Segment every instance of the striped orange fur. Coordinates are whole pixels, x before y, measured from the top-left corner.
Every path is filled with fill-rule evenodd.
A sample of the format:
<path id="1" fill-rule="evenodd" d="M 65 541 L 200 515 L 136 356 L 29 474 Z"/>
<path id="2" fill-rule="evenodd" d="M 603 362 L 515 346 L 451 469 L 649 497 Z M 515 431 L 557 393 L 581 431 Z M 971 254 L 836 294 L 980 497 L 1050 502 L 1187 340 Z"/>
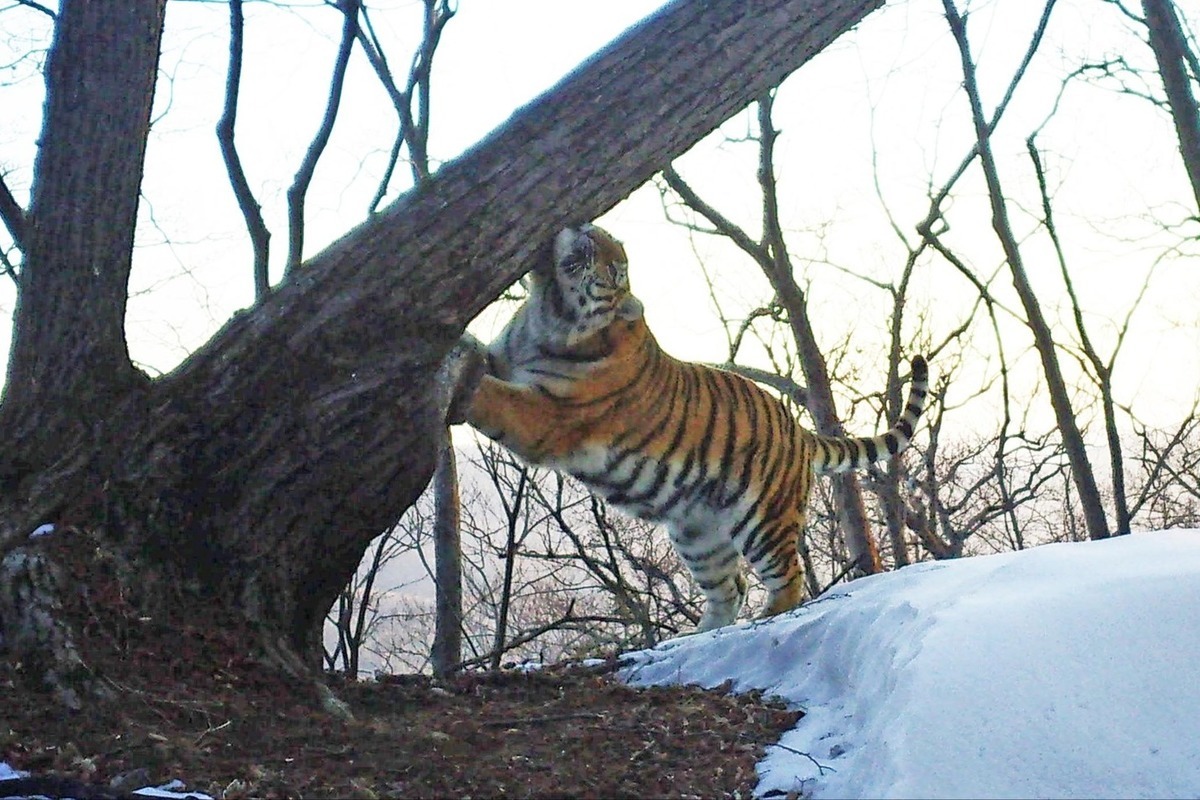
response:
<path id="1" fill-rule="evenodd" d="M 894 456 L 908 445 L 926 400 L 928 381 L 926 362 L 919 355 L 912 360 L 912 382 L 905 410 L 890 431 L 868 438 L 820 436 L 801 427 L 782 402 L 748 379 L 721 369 L 674 359 L 659 347 L 629 289 L 625 248 L 602 229 L 589 225 L 563 231 L 555 240 L 553 256 L 531 274 L 530 297 L 488 350 L 488 370 L 471 400 L 466 420 L 528 461 L 568 473 L 621 509 L 644 519 L 666 524 L 672 543 L 708 600 L 697 631 L 733 623 L 744 602 L 747 588 L 740 561 L 747 560 L 770 593 L 762 617 L 789 610 L 804 600 L 804 575 L 797 551 L 814 473 L 846 471 Z"/>

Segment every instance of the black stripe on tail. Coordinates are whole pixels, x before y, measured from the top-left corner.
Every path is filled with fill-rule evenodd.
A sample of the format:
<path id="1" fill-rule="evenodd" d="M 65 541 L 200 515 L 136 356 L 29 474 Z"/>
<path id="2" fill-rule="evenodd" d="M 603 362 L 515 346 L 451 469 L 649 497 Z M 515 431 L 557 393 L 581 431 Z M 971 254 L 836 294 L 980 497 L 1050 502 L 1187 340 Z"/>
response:
<path id="1" fill-rule="evenodd" d="M 897 455 L 907 447 L 913 435 L 917 421 L 924 409 L 928 393 L 928 366 L 924 356 L 917 355 L 911 361 L 911 385 L 904 410 L 891 429 L 874 437 L 816 437 L 820 446 L 814 451 L 813 466 L 818 472 L 840 472 L 864 468 L 873 463 Z"/>

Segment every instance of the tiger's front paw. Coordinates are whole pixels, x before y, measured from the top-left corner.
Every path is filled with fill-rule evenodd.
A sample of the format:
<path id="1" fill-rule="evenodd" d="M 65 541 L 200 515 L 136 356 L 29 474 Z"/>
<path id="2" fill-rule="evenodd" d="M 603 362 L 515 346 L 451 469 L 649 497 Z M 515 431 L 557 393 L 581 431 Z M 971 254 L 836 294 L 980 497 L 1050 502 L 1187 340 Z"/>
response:
<path id="1" fill-rule="evenodd" d="M 464 333 L 457 344 L 446 357 L 439 373 L 439 381 L 449 396 L 445 419 L 447 425 L 461 424 L 466 421 L 471 402 L 480 382 L 488 369 L 488 359 L 487 348 L 477 339 L 469 333 Z"/>

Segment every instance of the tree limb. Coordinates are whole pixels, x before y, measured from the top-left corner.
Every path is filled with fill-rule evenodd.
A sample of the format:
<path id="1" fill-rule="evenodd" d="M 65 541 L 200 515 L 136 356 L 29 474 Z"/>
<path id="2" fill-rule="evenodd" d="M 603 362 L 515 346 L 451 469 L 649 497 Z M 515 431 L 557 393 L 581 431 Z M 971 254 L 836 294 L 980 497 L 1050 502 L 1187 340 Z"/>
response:
<path id="1" fill-rule="evenodd" d="M 0 217 L 4 222 L 15 245 L 23 250 L 26 220 L 26 213 L 14 197 L 2 174 L 0 174 Z"/>
<path id="2" fill-rule="evenodd" d="M 430 85 L 432 60 L 445 25 L 456 13 L 449 0 L 424 0 L 424 21 L 422 42 L 415 55 L 409 74 L 405 95 L 411 101 L 416 96 L 418 105 L 415 119 L 410 111 L 407 120 L 408 124 L 405 136 L 409 149 L 414 181 L 419 183 L 429 176 L 428 154 L 427 150 L 430 116 Z"/>
<path id="3" fill-rule="evenodd" d="M 256 300 L 261 301 L 270 290 L 269 275 L 269 244 L 270 234 L 264 222 L 259 204 L 255 199 L 246 177 L 235 143 L 235 128 L 243 60 L 243 39 L 244 27 L 243 0 L 230 0 L 230 35 L 229 58 L 223 114 L 217 125 L 217 136 L 231 185 L 251 239 L 254 257 L 253 276 Z"/>
<path id="4" fill-rule="evenodd" d="M 1040 45 L 1049 21 L 1056 0 L 1047 0 L 1037 26 L 1020 64 L 1015 71 L 1003 97 L 997 105 L 985 128 L 987 136 L 991 135 L 999 123 L 1020 82 Z M 916 229 L 923 238 L 930 238 L 933 234 L 933 226 L 942 216 L 941 207 L 953 187 L 966 171 L 979 153 L 979 143 L 978 138 L 951 175 L 943 184 L 938 193 L 931 199 L 930 208 L 925 218 L 917 224 Z"/>
<path id="5" fill-rule="evenodd" d="M 769 258 L 766 248 L 747 234 L 742 228 L 719 212 L 715 207 L 705 201 L 685 182 L 672 165 L 664 168 L 661 173 L 667 185 L 680 196 L 685 205 L 708 220 L 715 227 L 715 232 L 730 239 L 742 250 L 760 262 Z"/>
<path id="6" fill-rule="evenodd" d="M 284 274 L 289 274 L 300 265 L 303 255 L 304 221 L 304 210 L 306 195 L 318 162 L 329 140 L 338 112 L 348 64 L 358 27 L 358 16 L 361 0 L 339 0 L 339 9 L 344 15 L 342 35 L 331 78 L 328 100 L 321 124 L 308 149 L 293 182 L 287 193 L 288 202 L 289 248 Z"/>
<path id="7" fill-rule="evenodd" d="M 374 32 L 367 9 L 363 8 L 361 14 L 362 23 L 357 34 L 358 41 L 382 86 L 388 95 L 399 118 L 399 130 L 393 144 L 383 176 L 369 206 L 373 214 L 387 193 L 402 147 L 408 146 L 409 162 L 414 184 L 419 184 L 430 176 L 430 168 L 427 146 L 430 121 L 429 91 L 433 57 L 445 26 L 456 13 L 448 0 L 424 0 L 425 9 L 422 40 L 413 58 L 405 88 L 401 90 L 397 84 L 377 36 Z M 412 107 L 414 96 L 419 98 L 417 112 L 415 116 Z"/>
<path id="8" fill-rule="evenodd" d="M 53 20 L 57 20 L 57 15 L 53 10 L 46 6 L 33 0 L 15 0 L 18 5 L 24 6 L 44 14 Z"/>

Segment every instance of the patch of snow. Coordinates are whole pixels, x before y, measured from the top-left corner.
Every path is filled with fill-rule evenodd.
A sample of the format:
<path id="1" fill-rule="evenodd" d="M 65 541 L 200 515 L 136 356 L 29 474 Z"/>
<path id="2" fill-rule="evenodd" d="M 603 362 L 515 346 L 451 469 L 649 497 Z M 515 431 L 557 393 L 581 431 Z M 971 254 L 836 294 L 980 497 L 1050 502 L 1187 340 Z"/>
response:
<path id="1" fill-rule="evenodd" d="M 43 523 L 36 528 L 30 533 L 28 538 L 32 539 L 51 534 L 56 530 L 56 526 L 52 523 Z"/>
<path id="2" fill-rule="evenodd" d="M 1195 679 L 1200 652 L 1200 532 L 1179 530 L 1137 534 L 1096 542 L 1050 545 L 1020 552 L 917 565 L 841 585 L 813 603 L 769 621 L 747 623 L 673 641 L 629 656 L 622 677 L 634 684 L 692 683 L 712 687 L 731 679 L 736 691 L 758 689 L 782 697 L 807 713 L 760 764 L 759 795 L 798 791 L 813 798 L 838 797 L 1195 797 L 1200 795 L 1200 680 Z"/>
<path id="3" fill-rule="evenodd" d="M 174 800 L 213 800 L 212 796 L 199 792 L 187 792 L 184 783 L 179 780 L 174 780 L 157 787 L 149 787 L 133 791 L 132 795 L 136 797 L 159 798 L 170 798 Z"/>
<path id="4" fill-rule="evenodd" d="M 173 780 L 165 784 L 155 787 L 147 787 L 134 791 L 130 794 L 135 797 L 158 798 L 168 798 L 172 800 L 214 800 L 211 796 L 204 793 L 186 791 L 184 782 L 177 780 Z M 29 772 L 13 769 L 5 762 L 0 761 L 0 800 L 38 800 L 46 795 L 39 794 L 18 796 L 4 794 L 5 787 L 2 782 L 11 781 L 32 777 Z"/>

